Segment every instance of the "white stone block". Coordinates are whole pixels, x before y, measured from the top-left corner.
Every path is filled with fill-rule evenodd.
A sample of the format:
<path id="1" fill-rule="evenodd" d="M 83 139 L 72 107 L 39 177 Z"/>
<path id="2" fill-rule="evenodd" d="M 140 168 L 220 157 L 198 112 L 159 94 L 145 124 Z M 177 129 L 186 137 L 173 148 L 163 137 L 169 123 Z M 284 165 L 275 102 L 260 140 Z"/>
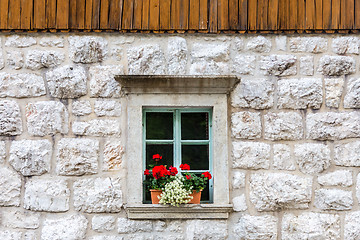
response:
<path id="1" fill-rule="evenodd" d="M 238 171 L 234 171 L 233 177 L 232 180 L 232 187 L 233 189 L 237 189 L 244 188 L 245 186 L 245 173 Z"/>
<path id="2" fill-rule="evenodd" d="M 264 117 L 264 138 L 270 140 L 298 140 L 303 138 L 303 131 L 304 133 L 302 122 L 302 117 L 299 113 L 295 112 L 280 112 L 276 113 L 272 112 L 268 112 Z"/>
<path id="3" fill-rule="evenodd" d="M 114 98 L 121 97 L 122 93 L 121 92 L 121 87 L 119 83 L 114 79 L 115 75 L 120 75 L 124 74 L 123 67 L 118 65 L 110 65 L 106 66 L 98 66 L 90 67 L 89 71 L 90 77 L 90 97 L 99 97 L 108 98 L 112 97 Z"/>
<path id="4" fill-rule="evenodd" d="M 117 140 L 111 140 L 106 142 L 104 146 L 103 159 L 103 170 L 106 171 L 115 170 L 119 170 L 121 167 L 123 161 L 124 149 L 119 139 Z"/>
<path id="5" fill-rule="evenodd" d="M 50 68 L 55 67 L 59 65 L 65 61 L 65 54 L 59 51 L 30 50 L 27 54 L 25 62 L 25 66 L 27 69 L 34 70 L 39 70 L 42 68 Z"/>
<path id="6" fill-rule="evenodd" d="M 350 78 L 347 83 L 346 92 L 346 94 L 344 98 L 344 108 L 360 108 L 360 78 Z"/>
<path id="7" fill-rule="evenodd" d="M 277 218 L 273 216 L 269 215 L 253 216 L 247 214 L 242 216 L 239 220 L 239 222 L 235 224 L 234 229 L 235 234 L 238 236 L 238 239 L 265 240 L 277 240 Z"/>
<path id="8" fill-rule="evenodd" d="M 23 67 L 24 63 L 24 56 L 23 52 L 19 51 L 7 51 L 7 65 L 11 68 L 17 70 L 21 69 Z"/>
<path id="9" fill-rule="evenodd" d="M 319 37 L 294 37 L 290 38 L 289 43 L 290 51 L 295 52 L 302 52 L 317 53 L 321 53 L 326 51 L 327 50 L 328 42 L 327 38 Z"/>
<path id="10" fill-rule="evenodd" d="M 52 178 L 48 179 L 32 178 L 26 182 L 25 186 L 24 203 L 24 208 L 29 210 L 36 211 L 59 212 L 64 212 L 69 210 L 69 205 L 70 191 L 67 183 L 65 180 L 57 179 Z"/>
<path id="11" fill-rule="evenodd" d="M 128 70 L 130 75 L 161 75 L 166 73 L 166 62 L 165 57 L 160 45 L 156 44 L 149 44 L 145 45 L 131 47 L 127 50 Z"/>
<path id="12" fill-rule="evenodd" d="M 5 47 L 11 47 L 22 48 L 29 47 L 35 45 L 36 45 L 37 42 L 35 38 L 31 37 L 28 37 L 24 35 L 12 35 L 7 37 L 5 43 Z"/>
<path id="13" fill-rule="evenodd" d="M 92 107 L 90 101 L 84 100 L 80 100 L 78 101 L 74 101 L 72 104 L 72 113 L 76 116 L 82 116 L 89 115 L 92 111 Z"/>
<path id="14" fill-rule="evenodd" d="M 338 189 L 318 189 L 320 190 L 315 190 L 315 197 L 314 204 L 316 208 L 323 210 L 334 210 L 339 211 L 348 210 L 352 209 L 353 203 L 352 192 L 350 191 L 346 191 Z"/>
<path id="15" fill-rule="evenodd" d="M 119 136 L 120 134 L 120 128 L 121 124 L 120 124 L 119 120 L 113 119 L 95 119 L 85 122 L 75 122 L 73 123 L 72 130 L 75 135 L 92 136 Z"/>
<path id="16" fill-rule="evenodd" d="M 39 45 L 43 47 L 54 47 L 63 48 L 64 46 L 64 38 L 62 37 L 56 36 L 52 36 L 50 37 L 42 37 L 39 41 Z"/>
<path id="17" fill-rule="evenodd" d="M 301 75 L 312 76 L 314 75 L 314 57 L 312 56 L 303 56 L 305 57 L 300 57 L 299 66 L 299 71 Z"/>
<path id="18" fill-rule="evenodd" d="M 97 173 L 98 169 L 99 141 L 94 139 L 74 138 L 62 138 L 58 143 L 56 158 L 56 170 L 57 174 L 70 176 L 73 175 L 80 176 L 86 174 L 93 174 Z"/>
<path id="19" fill-rule="evenodd" d="M 293 156 L 292 158 L 291 150 L 290 146 L 285 144 L 274 144 L 273 147 L 274 154 L 273 155 L 274 160 L 273 163 L 273 168 L 279 170 L 287 170 L 292 171 L 296 170 L 296 166 Z"/>
<path id="20" fill-rule="evenodd" d="M 64 134 L 68 134 L 68 112 L 64 105 L 60 102 L 54 101 L 39 101 L 41 102 L 29 103 L 26 106 L 26 112 L 27 126 L 29 134 L 33 136 L 37 136 L 54 135 L 58 133 Z"/>
<path id="21" fill-rule="evenodd" d="M 304 143 L 302 144 L 296 144 L 294 147 L 294 152 L 295 158 L 301 172 L 309 174 L 317 174 L 322 172 L 330 167 L 330 161 L 331 159 L 329 146 L 324 144 L 314 143 Z"/>
<path id="22" fill-rule="evenodd" d="M 107 47 L 108 43 L 103 37 L 87 36 L 68 36 L 69 46 L 69 55 L 71 60 L 76 63 L 91 63 L 102 62 L 107 54 Z"/>
<path id="23" fill-rule="evenodd" d="M 12 228 L 25 229 L 35 229 L 39 228 L 40 224 L 40 214 L 29 211 L 24 210 L 12 209 L 7 209 L 2 212 L 2 225 L 6 227 Z"/>
<path id="24" fill-rule="evenodd" d="M 83 67 L 73 66 L 66 65 L 47 72 L 46 74 L 46 78 L 48 85 L 49 92 L 52 97 L 59 98 L 78 98 L 87 94 L 87 78 L 85 70 Z"/>
<path id="25" fill-rule="evenodd" d="M 121 115 L 121 104 L 119 101 L 111 100 L 97 100 L 99 101 L 95 101 L 94 107 L 94 111 L 96 115 L 100 117 L 104 116 L 111 117 L 117 117 Z"/>
<path id="26" fill-rule="evenodd" d="M 265 75 L 284 76 L 288 76 L 295 75 L 297 74 L 297 70 L 296 65 L 297 60 L 296 56 L 292 55 L 271 55 L 267 56 L 262 56 L 259 63 L 261 72 Z"/>
<path id="27" fill-rule="evenodd" d="M 232 69 L 232 73 L 239 75 L 254 75 L 256 67 L 256 56 L 248 55 L 237 55 L 233 60 Z"/>
<path id="28" fill-rule="evenodd" d="M 338 170 L 333 172 L 332 172 L 322 175 L 318 177 L 318 183 L 323 186 L 333 186 L 348 187 L 352 186 L 353 182 L 352 177 L 352 172 L 348 170 Z"/>
<path id="29" fill-rule="evenodd" d="M 24 176 L 42 175 L 43 174 L 50 171 L 51 160 L 52 150 L 52 145 L 50 141 L 46 140 L 22 140 L 18 141 L 13 141 L 11 145 L 10 152 L 9 162 L 16 171 L 20 172 Z"/>
<path id="30" fill-rule="evenodd" d="M 0 75 L 0 97 L 14 97 L 18 98 L 29 97 L 37 97 L 42 96 L 46 94 L 46 90 L 44 81 L 42 76 L 35 74 L 28 73 L 14 74 L 2 72 Z"/>
<path id="31" fill-rule="evenodd" d="M 271 45 L 271 40 L 268 39 L 262 36 L 259 36 L 250 38 L 247 44 L 247 49 L 250 51 L 261 53 L 265 53 L 270 52 L 272 44 Z"/>
<path id="32" fill-rule="evenodd" d="M 340 216 L 333 214 L 327 214 L 311 212 L 306 212 L 296 216 L 296 215 L 289 213 L 285 214 L 282 220 L 282 225 L 281 229 L 282 233 L 282 240 L 307 239 L 320 239 L 335 240 L 340 239 Z"/>
<path id="33" fill-rule="evenodd" d="M 1 165 L 0 170 L 0 206 L 20 206 L 20 200 L 21 188 L 22 182 L 20 177 L 16 172 L 11 169 Z"/>
<path id="34" fill-rule="evenodd" d="M 191 221 L 187 221 L 186 228 L 186 239 L 202 240 L 211 239 L 228 239 L 228 226 L 226 221 L 212 220 L 189 220 Z"/>
<path id="35" fill-rule="evenodd" d="M 360 45 L 360 41 L 358 37 L 354 37 L 350 36 L 352 37 L 341 37 L 333 38 L 332 41 L 332 49 L 334 53 L 342 55 L 345 54 L 356 54 L 358 55 L 360 53 L 359 49 Z"/>
<path id="36" fill-rule="evenodd" d="M 151 232 L 153 228 L 152 227 L 152 222 L 148 220 L 131 220 L 127 218 L 118 218 L 117 223 L 117 232 L 121 234 L 125 234 L 143 232 Z"/>
<path id="37" fill-rule="evenodd" d="M 311 200 L 312 190 L 312 178 L 283 173 L 257 173 L 251 175 L 250 182 L 250 200 L 258 211 L 277 211 L 283 209 L 307 209 Z"/>
<path id="38" fill-rule="evenodd" d="M 247 207 L 245 194 L 242 194 L 242 195 L 235 197 L 232 199 L 233 207 L 234 211 L 237 212 L 242 212 L 247 210 Z"/>
<path id="39" fill-rule="evenodd" d="M 323 140 L 337 140 L 341 139 L 359 137 L 360 135 L 360 113 L 356 112 L 320 112 L 318 113 L 311 113 L 307 114 L 306 119 L 307 139 Z"/>
<path id="40" fill-rule="evenodd" d="M 16 101 L 10 100 L 0 100 L 0 135 L 11 136 L 19 135 L 22 133 L 23 129 L 22 125 L 21 114 L 19 106 Z"/>
<path id="41" fill-rule="evenodd" d="M 99 215 L 95 215 L 92 219 L 92 230 L 96 231 L 97 232 L 101 232 L 112 231 L 114 228 L 115 230 L 115 223 L 116 219 L 115 216 Z"/>
<path id="42" fill-rule="evenodd" d="M 346 214 L 345 216 L 344 233 L 344 239 L 347 240 L 358 240 L 360 237 L 360 211 L 354 211 L 356 212 L 351 212 Z"/>
<path id="43" fill-rule="evenodd" d="M 233 107 L 264 109 L 271 108 L 274 103 L 274 84 L 271 80 L 265 79 L 242 79 L 240 83 L 236 87 L 232 94 L 231 103 Z"/>
<path id="44" fill-rule="evenodd" d="M 339 166 L 352 167 L 360 167 L 360 141 L 355 141 L 353 142 L 346 143 L 340 144 L 336 144 L 334 150 L 334 160 L 335 164 Z"/>
<path id="45" fill-rule="evenodd" d="M 167 48 L 168 56 L 168 74 L 171 75 L 185 75 L 186 73 L 187 61 L 187 57 L 188 51 L 186 39 L 181 37 L 170 37 L 168 40 L 168 50 Z"/>
<path id="46" fill-rule="evenodd" d="M 231 118 L 232 124 L 232 136 L 239 139 L 256 139 L 261 137 L 261 131 L 262 129 L 261 124 L 260 113 L 254 112 L 235 112 L 237 113 L 233 113 Z"/>
<path id="47" fill-rule="evenodd" d="M 106 178 L 85 179 L 79 180 L 74 182 L 74 208 L 78 211 L 83 211 L 89 213 L 114 212 L 120 212 L 123 204 L 121 187 L 120 182 L 120 178 L 112 178 L 108 177 Z"/>
<path id="48" fill-rule="evenodd" d="M 328 107 L 338 108 L 340 105 L 341 98 L 343 91 L 344 83 L 344 79 L 342 78 L 324 78 L 325 85 L 325 89 L 326 105 Z"/>
<path id="49" fill-rule="evenodd" d="M 80 215 L 71 215 L 67 216 L 54 218 L 48 218 L 44 220 L 43 226 L 41 234 L 41 240 L 53 240 L 57 239 L 76 240 L 85 239 L 88 221 L 84 216 Z"/>
<path id="50" fill-rule="evenodd" d="M 257 142 L 233 142 L 233 161 L 232 168 L 257 169 L 268 169 L 270 164 L 270 145 L 265 143 Z"/>
<path id="51" fill-rule="evenodd" d="M 319 62 L 319 66 L 318 71 L 322 74 L 326 76 L 337 76 L 346 75 L 350 74 L 355 73 L 355 69 L 356 63 L 354 58 L 353 57 L 345 56 L 331 56 L 325 55 L 327 56 L 322 56 Z"/>

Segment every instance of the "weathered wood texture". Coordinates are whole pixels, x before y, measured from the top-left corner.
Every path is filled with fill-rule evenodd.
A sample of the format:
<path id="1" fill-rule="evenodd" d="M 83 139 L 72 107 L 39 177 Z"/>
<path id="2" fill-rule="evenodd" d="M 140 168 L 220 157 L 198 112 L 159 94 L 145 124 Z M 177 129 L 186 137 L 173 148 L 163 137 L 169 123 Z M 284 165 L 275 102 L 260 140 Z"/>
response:
<path id="1" fill-rule="evenodd" d="M 0 30 L 47 30 L 52 31 L 61 30 L 112 31 L 149 31 L 162 32 L 166 31 L 175 32 L 195 31 L 216 33 L 221 32 L 243 32 L 296 31 L 323 30 L 331 32 L 338 30 L 342 32 L 349 30 L 360 30 L 360 0 L 0 0 Z"/>

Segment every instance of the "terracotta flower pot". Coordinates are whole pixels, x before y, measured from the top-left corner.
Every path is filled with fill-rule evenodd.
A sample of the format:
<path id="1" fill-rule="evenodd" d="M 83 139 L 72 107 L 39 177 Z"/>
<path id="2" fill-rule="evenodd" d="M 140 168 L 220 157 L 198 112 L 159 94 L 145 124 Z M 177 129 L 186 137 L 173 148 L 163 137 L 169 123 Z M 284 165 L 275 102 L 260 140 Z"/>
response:
<path id="1" fill-rule="evenodd" d="M 202 190 L 201 190 L 198 192 L 195 191 L 197 190 L 193 190 L 193 193 L 189 195 L 193 197 L 193 199 L 189 202 L 187 203 L 190 204 L 200 204 L 201 194 Z"/>
<path id="2" fill-rule="evenodd" d="M 162 192 L 162 190 L 150 189 L 151 194 L 151 198 L 152 204 L 159 204 L 159 200 L 158 195 L 159 197 Z"/>

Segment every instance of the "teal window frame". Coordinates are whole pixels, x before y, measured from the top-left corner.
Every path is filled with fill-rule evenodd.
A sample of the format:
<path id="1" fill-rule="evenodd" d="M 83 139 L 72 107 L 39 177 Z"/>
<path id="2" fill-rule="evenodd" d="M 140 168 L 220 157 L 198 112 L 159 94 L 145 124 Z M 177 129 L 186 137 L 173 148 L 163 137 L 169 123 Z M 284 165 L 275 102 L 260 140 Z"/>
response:
<path id="1" fill-rule="evenodd" d="M 180 167 L 182 157 L 181 148 L 182 145 L 202 145 L 209 144 L 209 169 L 194 170 L 190 170 L 190 172 L 197 173 L 202 173 L 208 170 L 213 176 L 213 143 L 212 122 L 212 118 L 213 108 L 160 108 L 162 107 L 157 108 L 143 107 L 142 116 L 142 124 L 143 132 L 142 136 L 143 166 L 143 172 L 146 168 L 146 144 L 150 143 L 155 144 L 173 144 L 173 166 Z M 173 140 L 158 140 L 146 139 L 146 112 L 173 112 Z M 185 113 L 208 113 L 209 140 L 181 140 L 181 113 Z M 201 201 L 201 203 L 213 203 L 213 178 L 209 182 L 209 200 L 205 201 Z M 143 198 L 143 203 L 151 203 L 145 199 L 145 189 L 144 187 Z M 178 171 L 181 172 L 181 169 L 178 168 Z M 146 178 L 143 176 L 143 180 Z"/>

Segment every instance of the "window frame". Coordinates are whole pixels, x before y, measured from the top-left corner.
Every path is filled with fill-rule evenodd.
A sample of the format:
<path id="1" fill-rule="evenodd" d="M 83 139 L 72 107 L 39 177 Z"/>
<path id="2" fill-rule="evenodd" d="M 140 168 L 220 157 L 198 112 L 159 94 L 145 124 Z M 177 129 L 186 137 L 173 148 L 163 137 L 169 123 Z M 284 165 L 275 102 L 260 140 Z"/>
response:
<path id="1" fill-rule="evenodd" d="M 181 172 L 179 166 L 182 162 L 182 146 L 187 144 L 200 145 L 209 145 L 209 158 L 208 156 L 209 165 L 208 169 L 195 170 L 191 170 L 188 172 L 199 173 L 209 171 L 212 175 L 213 171 L 213 150 L 212 115 L 213 111 L 212 107 L 202 108 L 204 107 L 174 107 L 170 108 L 166 107 L 143 107 L 142 116 L 142 128 L 143 136 L 142 140 L 143 146 L 142 145 L 143 157 L 143 171 L 147 168 L 146 163 L 146 147 L 147 143 L 156 143 L 164 144 L 173 143 L 173 166 L 177 167 L 179 172 Z M 146 139 L 146 112 L 173 112 L 173 140 L 160 140 Z M 208 113 L 208 127 L 209 135 L 208 140 L 181 140 L 181 113 Z M 209 188 L 209 200 L 201 201 L 201 203 L 213 203 L 213 179 L 210 179 L 208 184 Z M 143 194 L 143 203 L 150 203 L 150 201 L 146 201 L 146 196 L 147 195 Z M 143 180 L 146 178 L 143 176 Z"/>

